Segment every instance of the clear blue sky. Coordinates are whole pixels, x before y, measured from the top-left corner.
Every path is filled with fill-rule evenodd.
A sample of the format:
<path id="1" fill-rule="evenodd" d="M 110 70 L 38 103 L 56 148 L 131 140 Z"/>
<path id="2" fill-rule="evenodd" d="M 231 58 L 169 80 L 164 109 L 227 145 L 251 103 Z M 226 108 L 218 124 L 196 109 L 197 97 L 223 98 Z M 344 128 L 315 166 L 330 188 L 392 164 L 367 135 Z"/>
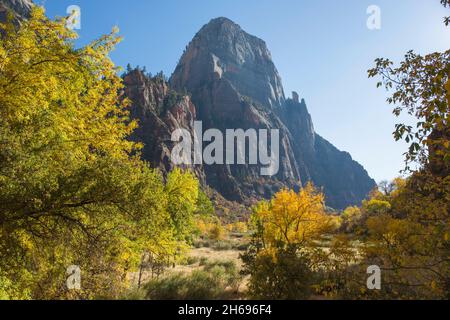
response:
<path id="1" fill-rule="evenodd" d="M 347 0 L 343 1 L 315 0 L 168 0 L 161 1 L 146 0 L 35 0 L 36 3 L 43 3 L 49 16 L 64 16 L 69 5 L 79 5 L 81 9 L 80 43 L 85 43 L 111 30 L 114 25 L 118 25 L 125 39 L 111 56 L 116 64 L 123 66 L 127 64 L 146 66 L 148 71 L 155 73 L 161 70 L 170 76 L 185 47 L 199 29 L 212 18 L 224 16 L 233 20 L 248 32 L 265 40 L 281 75 L 287 96 L 293 89 L 305 98 L 317 132 L 329 140 L 340 149 L 350 152 L 355 160 L 359 161 L 377 181 L 394 178 L 403 166 L 403 153 L 406 149 L 404 144 L 394 142 L 391 134 L 396 121 L 385 101 L 386 92 L 375 87 L 376 80 L 367 78 L 367 72 L 376 57 L 388 57 L 399 62 L 406 51 L 413 49 L 420 53 L 446 50 L 450 48 L 450 28 L 445 28 L 442 22 L 444 14 L 450 15 L 450 10 L 443 8 L 437 0 Z M 382 25 L 380 31 L 370 31 L 366 26 L 366 8 L 373 3 L 381 8 Z"/>

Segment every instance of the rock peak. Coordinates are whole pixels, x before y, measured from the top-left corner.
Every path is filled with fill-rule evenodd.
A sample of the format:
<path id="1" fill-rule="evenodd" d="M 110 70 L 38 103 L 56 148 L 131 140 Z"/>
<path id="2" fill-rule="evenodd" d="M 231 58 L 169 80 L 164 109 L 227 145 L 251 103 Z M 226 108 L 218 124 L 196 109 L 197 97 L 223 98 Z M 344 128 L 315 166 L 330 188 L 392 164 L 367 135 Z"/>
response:
<path id="1" fill-rule="evenodd" d="M 208 41 L 218 41 L 223 42 L 224 39 L 228 38 L 232 38 L 236 41 L 239 40 L 248 42 L 255 46 L 259 46 L 269 53 L 265 42 L 261 39 L 244 31 L 241 26 L 230 19 L 226 17 L 218 17 L 212 19 L 206 24 L 201 28 L 194 38 L 194 39 L 208 39 Z"/>
<path id="2" fill-rule="evenodd" d="M 246 32 L 237 24 L 225 17 L 219 17 L 212 20 L 201 28 L 187 48 L 181 59 L 171 79 L 171 84 L 178 90 L 186 89 L 193 94 L 205 85 L 214 81 L 217 77 L 227 84 L 233 87 L 235 92 L 269 108 L 280 107 L 285 100 L 281 79 L 272 59 L 271 55 L 264 41 Z"/>
<path id="3" fill-rule="evenodd" d="M 241 201 L 248 197 L 268 197 L 281 188 L 296 188 L 308 181 L 312 181 L 318 186 L 324 188 L 328 206 L 342 209 L 349 205 L 359 203 L 376 184 L 362 167 L 315 133 L 313 123 L 305 102 L 294 92 L 292 99 L 286 100 L 281 79 L 265 42 L 255 36 L 248 34 L 237 24 L 224 16 L 212 20 L 201 28 L 186 49 L 170 80 L 171 86 L 178 92 L 189 92 L 196 107 L 197 120 L 202 121 L 204 131 L 212 128 L 224 131 L 231 128 L 252 129 L 280 129 L 280 170 L 276 176 L 267 179 L 261 178 L 257 167 L 249 166 L 227 166 L 213 165 L 204 167 L 207 183 L 229 200 Z"/>
<path id="4" fill-rule="evenodd" d="M 210 20 L 210 22 L 206 25 L 221 25 L 226 24 L 236 26 L 240 26 L 230 19 L 226 17 L 218 17 Z"/>
<path id="5" fill-rule="evenodd" d="M 243 32 L 244 32 L 240 26 L 236 23 L 230 19 L 225 17 L 218 17 L 212 19 L 206 24 L 201 28 L 197 35 L 200 35 L 204 33 L 209 33 L 211 32 L 218 33 Z"/>

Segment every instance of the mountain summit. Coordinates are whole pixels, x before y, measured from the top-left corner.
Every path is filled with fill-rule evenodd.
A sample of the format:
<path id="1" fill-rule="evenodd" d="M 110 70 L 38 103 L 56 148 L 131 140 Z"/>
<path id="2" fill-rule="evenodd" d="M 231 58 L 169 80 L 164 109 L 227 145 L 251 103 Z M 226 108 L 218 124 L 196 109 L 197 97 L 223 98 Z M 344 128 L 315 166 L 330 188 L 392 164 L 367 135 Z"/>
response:
<path id="1" fill-rule="evenodd" d="M 241 94 L 248 97 L 264 106 L 279 107 L 283 104 L 285 99 L 280 77 L 274 64 L 270 53 L 264 41 L 243 31 L 240 26 L 226 18 L 218 18 L 212 20 L 198 32 L 183 55 L 171 79 L 171 83 L 175 88 L 182 89 L 186 88 L 189 92 L 193 92 L 207 84 L 222 78 L 238 89 Z"/>
<path id="2" fill-rule="evenodd" d="M 298 94 L 294 92 L 292 98 L 286 98 L 280 76 L 272 60 L 271 54 L 264 41 L 244 31 L 239 25 L 228 19 L 221 17 L 212 20 L 197 33 L 185 51 L 170 80 L 170 85 L 179 92 L 188 91 L 192 96 L 192 101 L 197 109 L 197 119 L 203 121 L 204 129 L 215 128 L 222 130 L 229 128 L 256 129 L 279 129 L 281 136 L 280 155 L 281 159 L 280 170 L 276 177 L 268 178 L 258 176 L 258 168 L 250 166 L 231 166 L 221 165 L 205 166 L 206 182 L 230 200 L 241 200 L 248 197 L 269 197 L 280 188 L 286 187 L 293 188 L 299 187 L 310 181 L 324 188 L 328 205 L 339 209 L 361 202 L 375 185 L 362 166 L 353 160 L 348 153 L 340 151 L 314 131 L 313 123 L 304 100 L 300 100 Z"/>

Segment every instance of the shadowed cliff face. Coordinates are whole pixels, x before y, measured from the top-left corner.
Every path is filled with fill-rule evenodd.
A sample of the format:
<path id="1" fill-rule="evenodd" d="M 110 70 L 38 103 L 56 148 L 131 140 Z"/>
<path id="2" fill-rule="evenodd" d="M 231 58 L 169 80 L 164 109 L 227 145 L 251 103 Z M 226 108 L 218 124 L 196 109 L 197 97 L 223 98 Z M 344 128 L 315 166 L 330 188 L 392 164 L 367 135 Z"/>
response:
<path id="1" fill-rule="evenodd" d="M 192 94 L 192 100 L 197 110 L 197 118 L 203 122 L 204 129 L 217 128 L 221 130 L 241 128 L 245 130 L 252 128 L 280 129 L 281 142 L 280 149 L 280 172 L 272 178 L 260 177 L 258 168 L 248 166 L 204 166 L 207 182 L 227 198 L 240 201 L 250 197 L 269 197 L 281 187 L 295 188 L 309 181 L 324 189 L 329 206 L 340 209 L 350 205 L 359 203 L 375 185 L 362 166 L 352 160 L 349 154 L 338 150 L 331 144 L 316 134 L 305 102 L 285 98 L 281 79 L 264 41 L 246 33 L 238 25 L 226 18 L 218 18 L 212 20 L 199 31 L 187 48 L 170 80 L 171 86 L 179 92 L 186 90 Z"/>
<path id="2" fill-rule="evenodd" d="M 170 80 L 171 86 L 178 91 L 186 90 L 192 94 L 192 99 L 197 108 L 198 119 L 202 121 L 204 130 L 215 128 L 224 132 L 228 129 L 279 129 L 281 138 L 280 149 L 280 171 L 275 177 L 265 177 L 260 175 L 261 165 L 216 165 L 204 166 L 208 183 L 228 199 L 242 201 L 248 198 L 270 197 L 273 193 L 284 187 L 297 188 L 301 186 L 301 178 L 292 147 L 292 136 L 275 111 L 286 104 L 280 77 L 272 61 L 270 53 L 263 41 L 246 33 L 236 24 L 224 17 L 213 20 L 199 31 L 188 47 Z"/>
<path id="3" fill-rule="evenodd" d="M 8 12 L 13 14 L 14 21 L 19 22 L 24 19 L 29 18 L 33 4 L 32 0 L 0 0 L 0 22 L 5 22 L 7 17 Z"/>
<path id="4" fill-rule="evenodd" d="M 125 94 L 133 103 L 130 111 L 131 118 L 136 119 L 140 126 L 135 130 L 132 136 L 132 140 L 143 143 L 144 146 L 142 152 L 143 158 L 151 163 L 154 167 L 158 167 L 164 174 L 174 169 L 174 165 L 171 161 L 171 151 L 175 144 L 171 139 L 172 132 L 178 129 L 186 129 L 193 137 L 194 133 L 194 122 L 196 118 L 196 110 L 189 96 L 181 95 L 169 88 L 168 84 L 163 77 L 158 77 L 148 78 L 141 70 L 135 70 L 124 75 Z M 189 166 L 195 172 L 200 181 L 204 183 L 204 175 L 202 170 L 202 166 Z"/>

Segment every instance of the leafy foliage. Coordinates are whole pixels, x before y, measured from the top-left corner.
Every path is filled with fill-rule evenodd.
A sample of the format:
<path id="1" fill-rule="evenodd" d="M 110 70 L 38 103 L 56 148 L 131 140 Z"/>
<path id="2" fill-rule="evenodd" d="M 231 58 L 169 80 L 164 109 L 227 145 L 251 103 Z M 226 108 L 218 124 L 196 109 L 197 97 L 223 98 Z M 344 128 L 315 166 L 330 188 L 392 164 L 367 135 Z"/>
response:
<path id="1" fill-rule="evenodd" d="M 398 105 L 393 112 L 398 116 L 404 110 L 415 117 L 416 128 L 402 124 L 397 125 L 395 135 L 396 140 L 404 138 L 411 146 L 406 154 L 407 168 L 410 161 L 417 161 L 420 167 L 403 183 L 371 200 L 379 213 L 368 218 L 366 222 L 369 238 L 364 251 L 364 258 L 368 263 L 380 265 L 384 273 L 384 284 L 381 292 L 377 293 L 375 297 L 392 298 L 448 299 L 450 295 L 450 244 L 449 240 L 450 228 L 449 206 L 450 200 L 450 128 L 449 121 L 450 99 L 450 51 L 421 56 L 409 51 L 399 67 L 393 69 L 392 62 L 386 59 L 377 59 L 375 68 L 369 71 L 369 76 L 382 75 L 382 81 L 387 89 L 395 88 L 394 94 L 387 101 Z M 447 8 L 450 4 L 448 0 L 440 1 Z M 450 21 L 446 18 L 446 26 Z"/>
<path id="2" fill-rule="evenodd" d="M 120 97 L 122 82 L 108 54 L 119 41 L 115 31 L 79 49 L 73 47 L 76 34 L 66 28 L 64 21 L 53 21 L 46 18 L 42 8 L 34 8 L 31 19 L 24 21 L 19 30 L 11 23 L 1 24 L 0 57 L 0 256 L 0 295 L 7 298 L 74 298 L 115 297 L 125 288 L 127 272 L 137 268 L 144 253 L 149 252 L 172 259 L 178 254 L 190 226 L 198 194 L 198 183 L 192 175 L 177 170 L 169 175 L 166 185 L 159 173 L 140 160 L 139 155 L 140 146 L 127 139 L 137 124 L 128 118 L 128 101 Z M 79 265 L 82 271 L 82 291 L 68 291 L 65 285 L 66 270 L 69 265 Z"/>
<path id="3" fill-rule="evenodd" d="M 247 266 L 251 268 L 251 277 L 248 290 L 251 297 L 255 299 L 286 300 L 299 300 L 308 298 L 312 292 L 313 276 L 314 274 L 310 267 L 310 262 L 308 258 L 298 253 L 295 248 L 281 248 L 278 250 L 267 250 L 260 252 L 253 260 L 246 260 L 250 262 Z"/>
<path id="4" fill-rule="evenodd" d="M 441 4 L 445 7 L 450 7 L 450 0 L 441 0 Z M 450 17 L 445 17 L 444 22 L 446 26 L 450 25 Z"/>
<path id="5" fill-rule="evenodd" d="M 255 208 L 252 217 L 252 221 L 265 247 L 274 247 L 294 245 L 304 245 L 316 239 L 331 227 L 331 220 L 325 213 L 323 194 L 317 191 L 312 184 L 309 184 L 298 193 L 287 190 L 283 190 L 276 194 L 271 202 L 262 202 Z"/>
<path id="6" fill-rule="evenodd" d="M 450 226 L 448 215 L 450 199 L 448 177 L 444 180 L 434 177 L 427 172 L 417 173 L 393 193 L 384 200 L 390 204 L 388 209 L 376 215 L 369 216 L 365 223 L 368 233 L 368 239 L 361 252 L 363 257 L 361 265 L 377 265 L 381 267 L 383 274 L 382 290 L 378 292 L 369 292 L 363 291 L 366 298 L 421 299 L 448 299 L 449 295 L 450 265 L 449 256 L 450 244 L 449 240 Z M 359 275 L 355 274 L 354 279 L 359 279 L 363 284 L 361 269 Z"/>
<path id="7" fill-rule="evenodd" d="M 394 89 L 392 96 L 387 99 L 388 103 L 396 105 L 393 111 L 394 115 L 398 117 L 403 111 L 417 119 L 415 128 L 411 125 L 400 123 L 396 125 L 394 136 L 396 140 L 405 140 L 409 145 L 409 149 L 405 154 L 406 166 L 405 170 L 409 171 L 411 162 L 426 163 L 429 159 L 429 148 L 442 152 L 448 152 L 450 148 L 448 141 L 449 113 L 448 102 L 448 92 L 445 86 L 448 86 L 450 71 L 450 50 L 443 53 L 434 53 L 422 56 L 410 51 L 405 56 L 405 60 L 397 67 L 393 67 L 393 62 L 388 59 L 380 58 L 376 60 L 376 67 L 368 71 L 370 77 L 381 76 L 382 80 L 377 86 L 384 86 L 387 90 Z M 450 158 L 443 159 L 448 163 Z"/>
<path id="8" fill-rule="evenodd" d="M 332 229 L 331 219 L 325 214 L 324 199 L 323 194 L 314 188 L 310 183 L 297 194 L 293 191 L 283 190 L 276 194 L 270 202 L 263 201 L 255 207 L 251 219 L 253 230 L 253 243 L 241 257 L 245 266 L 244 273 L 250 274 L 249 293 L 252 297 L 260 299 L 300 299 L 307 298 L 312 291 L 313 266 L 311 255 L 315 247 L 315 240 L 319 240 L 321 236 Z"/>

